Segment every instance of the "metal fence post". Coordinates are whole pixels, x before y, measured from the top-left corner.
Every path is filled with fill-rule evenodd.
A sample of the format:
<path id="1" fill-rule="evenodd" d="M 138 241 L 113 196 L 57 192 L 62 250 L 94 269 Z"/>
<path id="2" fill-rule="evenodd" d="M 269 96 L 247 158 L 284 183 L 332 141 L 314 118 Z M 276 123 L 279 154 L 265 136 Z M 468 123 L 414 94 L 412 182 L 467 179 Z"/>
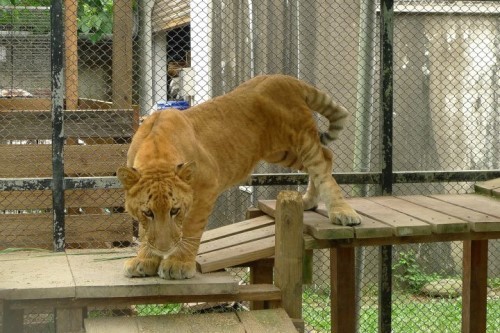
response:
<path id="1" fill-rule="evenodd" d="M 393 0 L 382 0 L 380 4 L 380 36 L 381 58 L 380 79 L 381 83 L 380 98 L 381 120 L 381 159 L 382 163 L 381 188 L 383 195 L 391 195 L 393 183 L 393 23 L 394 15 Z M 392 246 L 389 245 L 380 247 L 379 278 L 379 332 L 388 333 L 392 331 Z"/>
<path id="2" fill-rule="evenodd" d="M 51 76 L 52 130 L 52 156 L 53 178 L 52 182 L 53 206 L 53 247 L 55 252 L 64 251 L 65 245 L 64 186 L 64 162 L 63 157 L 64 135 L 63 126 L 64 90 L 63 81 L 64 70 L 63 66 L 64 56 L 64 32 L 63 9 L 62 0 L 52 0 L 51 7 Z"/>

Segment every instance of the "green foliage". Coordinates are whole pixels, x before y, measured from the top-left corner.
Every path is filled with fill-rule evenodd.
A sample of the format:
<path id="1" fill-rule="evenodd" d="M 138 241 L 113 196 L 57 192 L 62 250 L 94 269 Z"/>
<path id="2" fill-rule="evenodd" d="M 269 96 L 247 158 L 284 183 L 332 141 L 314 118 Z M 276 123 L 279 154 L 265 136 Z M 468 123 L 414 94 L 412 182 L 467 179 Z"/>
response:
<path id="1" fill-rule="evenodd" d="M 85 1 L 79 1 L 78 6 L 78 28 L 79 32 L 88 35 L 91 41 L 95 43 L 101 39 L 103 35 L 112 33 L 113 23 L 113 0 L 87 0 Z"/>
<path id="2" fill-rule="evenodd" d="M 439 279 L 439 275 L 435 273 L 431 274 L 426 274 L 416 260 L 416 256 L 415 252 L 410 250 L 406 252 L 399 252 L 399 259 L 393 267 L 395 280 L 403 287 L 407 288 L 411 293 L 418 294 L 421 290 L 424 285 L 432 281 Z"/>
<path id="3" fill-rule="evenodd" d="M 87 35 L 92 42 L 96 42 L 102 39 L 104 35 L 112 33 L 113 23 L 113 0 L 78 0 L 78 32 Z M 17 6 L 16 9 L 9 8 L 0 11 L 0 25 L 11 26 L 15 29 L 39 31 L 47 33 L 50 31 L 50 19 L 47 18 L 43 23 L 38 22 L 34 27 L 33 22 L 38 21 L 32 19 L 33 13 L 24 7 L 49 7 L 51 4 L 51 0 L 0 0 L 0 6 Z"/>

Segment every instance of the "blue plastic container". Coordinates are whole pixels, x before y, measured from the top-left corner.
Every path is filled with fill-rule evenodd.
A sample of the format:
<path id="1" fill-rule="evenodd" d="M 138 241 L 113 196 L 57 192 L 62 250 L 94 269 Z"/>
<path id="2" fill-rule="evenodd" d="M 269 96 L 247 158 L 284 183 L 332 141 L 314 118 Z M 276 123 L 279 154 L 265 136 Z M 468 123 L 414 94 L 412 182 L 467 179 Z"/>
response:
<path id="1" fill-rule="evenodd" d="M 186 101 L 181 100 L 179 101 L 159 101 L 156 106 L 157 110 L 162 110 L 174 108 L 174 109 L 183 110 L 189 108 L 189 103 Z"/>

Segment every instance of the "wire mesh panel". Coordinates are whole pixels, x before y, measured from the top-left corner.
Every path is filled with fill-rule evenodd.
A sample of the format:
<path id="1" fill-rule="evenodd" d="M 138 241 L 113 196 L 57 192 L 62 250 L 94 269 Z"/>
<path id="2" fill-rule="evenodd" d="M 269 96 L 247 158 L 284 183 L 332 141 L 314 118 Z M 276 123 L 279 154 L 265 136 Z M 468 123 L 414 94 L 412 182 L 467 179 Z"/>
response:
<path id="1" fill-rule="evenodd" d="M 380 4 L 371 0 L 349 1 L 306 0 L 301 1 L 225 0 L 84 0 L 65 1 L 64 146 L 64 176 L 69 177 L 113 177 L 118 167 L 125 165 L 130 141 L 141 120 L 158 110 L 176 105 L 181 110 L 224 94 L 255 75 L 279 73 L 297 77 L 329 93 L 334 99 L 350 111 L 350 117 L 339 139 L 331 144 L 335 172 L 381 172 L 380 103 L 384 89 L 380 82 Z M 498 108 L 499 1 L 447 1 L 401 0 L 394 3 L 393 117 L 394 121 L 393 167 L 396 172 L 421 171 L 499 170 L 500 166 L 500 112 Z M 0 2 L 0 179 L 52 178 L 52 148 L 50 54 L 50 0 L 14 1 Z M 393 327 L 396 332 L 460 332 L 461 304 L 460 300 L 462 243 L 438 243 L 394 247 Z M 122 189 L 91 187 L 65 190 L 66 248 L 92 248 L 126 247 L 137 241 L 137 224 L 124 212 Z M 33 189 L 0 190 L 0 250 L 14 247 L 53 248 L 52 193 L 50 187 Z M 221 194 L 208 223 L 209 229 L 245 220 L 246 210 L 262 199 L 274 199 L 282 189 L 304 190 L 304 185 L 249 186 L 241 184 Z M 306 332 L 330 332 L 329 251 L 316 251 L 312 284 L 304 286 L 303 309 Z M 377 332 L 377 308 L 378 248 L 358 248 L 358 326 L 360 332 Z M 489 251 L 488 332 L 500 331 L 500 270 L 499 241 L 491 241 Z M 436 182 L 394 184 L 393 194 L 472 193 L 474 182 Z M 139 305 L 122 309 L 95 309 L 94 315 L 132 314 L 141 315 L 199 311 L 196 305 Z M 53 313 L 25 314 L 25 324 L 53 332 Z M 378 195 L 378 185 L 347 184 L 343 186 L 344 196 Z M 295 171 L 261 162 L 255 173 L 286 173 Z M 249 270 L 243 269 L 232 272 L 247 283 Z M 319 129 L 327 128 L 326 120 L 317 115 Z M 233 311 L 239 304 L 223 305 Z"/>

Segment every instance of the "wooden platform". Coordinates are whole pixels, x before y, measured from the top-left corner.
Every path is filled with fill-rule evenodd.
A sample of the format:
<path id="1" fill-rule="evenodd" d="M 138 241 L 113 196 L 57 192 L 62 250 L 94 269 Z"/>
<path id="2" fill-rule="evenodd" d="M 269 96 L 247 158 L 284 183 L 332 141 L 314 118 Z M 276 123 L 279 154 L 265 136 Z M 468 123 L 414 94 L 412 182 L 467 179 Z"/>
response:
<path id="1" fill-rule="evenodd" d="M 275 333 L 298 333 L 291 320 L 283 309 L 278 308 L 270 310 L 261 310 L 245 312 L 225 313 L 197 314 L 193 315 L 185 314 L 161 316 L 91 318 L 85 320 L 85 329 L 87 333 L 132 333 L 151 332 L 174 333 Z"/>
<path id="2" fill-rule="evenodd" d="M 174 296 L 235 294 L 237 290 L 237 281 L 226 272 L 220 272 L 209 274 L 197 274 L 194 278 L 187 280 L 166 280 L 158 277 L 136 278 L 128 278 L 124 276 L 122 269 L 124 260 L 135 255 L 135 251 L 131 249 L 124 250 L 69 250 L 65 253 L 59 253 L 32 251 L 16 251 L 0 255 L 0 262 L 2 266 L 8 265 L 9 269 L 0 269 L 0 299 L 8 300 L 59 299 L 112 298 Z"/>
<path id="3" fill-rule="evenodd" d="M 325 209 L 322 205 L 315 211 L 303 212 L 305 249 L 328 248 L 341 245 L 346 246 L 362 246 L 475 239 L 500 238 L 500 201 L 485 196 L 473 194 L 460 195 L 400 196 L 353 198 L 347 200 L 362 217 L 362 225 L 351 227 L 333 225 L 329 220 Z M 231 225 L 205 232 L 197 259 L 198 266 L 201 272 L 208 272 L 273 256 L 275 244 L 274 233 L 274 220 L 276 208 L 276 201 L 260 201 L 258 206 L 266 215 Z"/>

